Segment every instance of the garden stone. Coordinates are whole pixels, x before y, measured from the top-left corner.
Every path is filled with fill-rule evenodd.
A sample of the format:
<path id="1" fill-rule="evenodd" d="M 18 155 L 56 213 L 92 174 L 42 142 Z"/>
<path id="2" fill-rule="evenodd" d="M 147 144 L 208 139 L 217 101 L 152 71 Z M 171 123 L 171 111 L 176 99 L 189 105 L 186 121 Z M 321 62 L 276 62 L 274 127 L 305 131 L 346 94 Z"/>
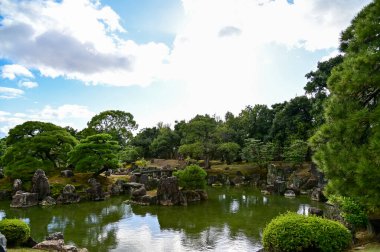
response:
<path id="1" fill-rule="evenodd" d="M 308 214 L 310 215 L 314 215 L 318 216 L 323 217 L 323 210 L 320 209 L 315 207 L 310 207 L 308 210 Z"/>
<path id="2" fill-rule="evenodd" d="M 37 169 L 32 179 L 32 187 L 31 192 L 33 193 L 37 193 L 38 195 L 38 199 L 41 200 L 45 198 L 46 196 L 50 195 L 50 186 L 47 178 L 44 171 L 40 169 Z"/>
<path id="3" fill-rule="evenodd" d="M 74 176 L 74 174 L 72 170 L 65 170 L 61 171 L 61 176 L 64 177 L 69 178 Z"/>
<path id="4" fill-rule="evenodd" d="M 54 200 L 55 199 L 49 196 L 46 197 L 42 200 L 40 204 L 43 206 L 51 206 L 56 204 L 56 201 Z"/>
<path id="5" fill-rule="evenodd" d="M 104 200 L 105 198 L 105 192 L 104 194 L 101 184 L 94 178 L 92 178 L 88 180 L 88 183 L 92 186 L 88 189 L 87 190 L 87 194 L 90 200 L 97 201 Z"/>
<path id="6" fill-rule="evenodd" d="M 72 184 L 67 184 L 63 189 L 61 194 L 58 196 L 57 201 L 58 204 L 65 204 L 78 203 L 80 200 L 80 196 L 76 193 L 75 192 L 75 186 L 71 185 Z"/>
<path id="7" fill-rule="evenodd" d="M 19 179 L 15 179 L 13 183 L 13 194 L 14 194 L 18 191 L 22 191 L 22 181 Z"/>
<path id="8" fill-rule="evenodd" d="M 178 181 L 176 177 L 167 177 L 163 176 L 160 180 L 157 191 L 157 200 L 158 204 L 167 206 L 170 205 L 185 205 L 187 204 L 185 199 L 179 189 Z"/>
<path id="9" fill-rule="evenodd" d="M 46 240 L 60 240 L 60 239 L 64 240 L 64 236 L 62 232 L 57 232 L 49 234 L 46 238 Z"/>
<path id="10" fill-rule="evenodd" d="M 38 205 L 38 194 L 36 193 L 31 193 L 19 191 L 12 197 L 12 203 L 11 201 L 10 207 L 19 208 L 24 207 L 28 207 Z"/>
<path id="11" fill-rule="evenodd" d="M 4 235 L 0 233 L 0 252 L 6 252 L 6 245 L 7 241 Z"/>

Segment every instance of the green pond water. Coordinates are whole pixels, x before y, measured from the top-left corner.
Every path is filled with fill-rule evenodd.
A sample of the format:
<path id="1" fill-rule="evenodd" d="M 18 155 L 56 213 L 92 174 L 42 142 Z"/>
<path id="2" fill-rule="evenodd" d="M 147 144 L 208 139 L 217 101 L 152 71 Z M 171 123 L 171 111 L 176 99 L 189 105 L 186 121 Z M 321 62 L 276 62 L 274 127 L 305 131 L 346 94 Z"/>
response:
<path id="1" fill-rule="evenodd" d="M 282 196 L 263 196 L 259 191 L 252 188 L 237 188 L 227 187 L 217 188 L 207 187 L 209 197 L 208 201 L 190 205 L 186 207 L 177 206 L 173 207 L 157 206 L 140 206 L 124 204 L 125 196 L 114 197 L 102 202 L 85 202 L 77 204 L 48 207 L 33 207 L 25 209 L 13 209 L 9 207 L 9 202 L 0 202 L 0 218 L 20 218 L 24 220 L 31 226 L 32 236 L 36 241 L 41 241 L 51 232 L 63 232 L 65 239 L 65 243 L 87 248 L 90 252 L 103 251 L 133 251 L 142 252 L 163 251 L 167 252 L 174 251 L 257 251 L 262 247 L 260 242 L 262 230 L 269 221 L 280 213 L 291 211 L 306 214 L 310 206 L 320 206 L 315 202 L 311 202 L 308 197 L 298 197 L 294 199 L 288 199 Z"/>

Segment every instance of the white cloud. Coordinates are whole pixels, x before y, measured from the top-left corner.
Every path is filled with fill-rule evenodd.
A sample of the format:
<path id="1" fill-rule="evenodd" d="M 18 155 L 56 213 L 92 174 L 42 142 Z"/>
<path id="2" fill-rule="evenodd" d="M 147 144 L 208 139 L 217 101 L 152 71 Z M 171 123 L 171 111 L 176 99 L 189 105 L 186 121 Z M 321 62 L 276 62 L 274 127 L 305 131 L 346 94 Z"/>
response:
<path id="1" fill-rule="evenodd" d="M 2 38 L 0 42 L 0 57 L 7 58 L 31 68 L 38 69 L 43 76 L 55 78 L 61 76 L 71 79 L 78 79 L 90 84 L 103 84 L 124 86 L 136 84 L 145 85 L 156 77 L 157 69 L 157 62 L 162 63 L 168 52 L 167 46 L 159 43 L 139 44 L 121 39 L 117 34 L 126 32 L 120 23 L 120 18 L 117 13 L 108 6 L 102 6 L 99 1 L 83 0 L 66 0 L 61 2 L 53 1 L 13 1 L 5 0 L 0 2 L 0 15 L 4 17 L 0 34 Z M 151 54 L 146 54 L 144 50 L 149 50 Z"/>
<path id="2" fill-rule="evenodd" d="M 39 110 L 29 110 L 24 113 L 24 112 L 11 113 L 6 111 L 0 111 L 0 135 L 7 135 L 9 130 L 17 125 L 21 124 L 27 121 L 37 121 L 50 122 L 63 127 L 67 126 L 71 126 L 78 129 L 78 124 L 85 128 L 85 123 L 91 119 L 91 117 L 95 115 L 95 113 L 91 111 L 85 106 L 73 104 L 65 104 L 55 108 L 51 106 L 47 105 L 43 109 Z"/>
<path id="3" fill-rule="evenodd" d="M 19 84 L 20 87 L 23 87 L 31 89 L 31 88 L 35 88 L 39 86 L 37 82 L 27 81 L 20 81 Z"/>
<path id="4" fill-rule="evenodd" d="M 24 93 L 24 91 L 19 89 L 4 87 L 0 87 L 0 99 L 12 99 L 21 97 Z"/>
<path id="5" fill-rule="evenodd" d="M 13 65 L 6 65 L 2 66 L 2 78 L 7 78 L 11 80 L 12 80 L 16 78 L 16 76 L 22 76 L 32 78 L 34 77 L 32 73 L 26 68 L 23 66 L 15 64 L 11 64 Z"/>

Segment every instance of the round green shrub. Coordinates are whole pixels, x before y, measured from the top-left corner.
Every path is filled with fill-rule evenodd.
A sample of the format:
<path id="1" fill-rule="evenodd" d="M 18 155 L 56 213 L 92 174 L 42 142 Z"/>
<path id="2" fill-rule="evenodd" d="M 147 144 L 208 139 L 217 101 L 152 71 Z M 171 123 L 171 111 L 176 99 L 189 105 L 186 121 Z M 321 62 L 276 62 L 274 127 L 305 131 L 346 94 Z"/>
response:
<path id="1" fill-rule="evenodd" d="M 30 227 L 24 221 L 17 219 L 4 219 L 0 221 L 0 233 L 2 233 L 6 238 L 8 243 L 12 245 L 13 244 L 20 244 L 27 241 L 27 240 L 30 236 Z"/>
<path id="2" fill-rule="evenodd" d="M 206 179 L 207 174 L 204 170 L 204 169 L 197 165 L 188 165 L 184 170 L 180 170 L 178 171 L 173 173 L 173 175 L 177 177 L 179 179 L 179 183 L 182 188 L 191 190 L 194 189 L 202 189 L 206 186 L 206 182 L 205 177 Z"/>
<path id="3" fill-rule="evenodd" d="M 313 251 L 334 252 L 344 251 L 351 244 L 351 235 L 348 229 L 341 224 L 337 222 L 319 217 L 313 216 L 305 216 L 289 212 L 273 219 L 265 228 L 263 232 L 263 245 L 266 251 L 275 252 Z"/>

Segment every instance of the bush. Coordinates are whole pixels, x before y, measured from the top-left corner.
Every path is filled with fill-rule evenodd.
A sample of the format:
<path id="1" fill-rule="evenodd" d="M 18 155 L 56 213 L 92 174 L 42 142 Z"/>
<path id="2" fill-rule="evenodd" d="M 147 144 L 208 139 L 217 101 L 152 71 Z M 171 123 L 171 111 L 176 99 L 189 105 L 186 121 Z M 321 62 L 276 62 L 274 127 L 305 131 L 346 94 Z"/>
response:
<path id="1" fill-rule="evenodd" d="M 367 224 L 368 221 L 366 212 L 364 207 L 359 203 L 353 199 L 352 198 L 332 195 L 329 197 L 329 201 L 334 204 L 338 205 L 339 208 L 341 212 L 341 215 L 344 219 L 346 221 L 350 224 L 355 228 L 365 228 Z"/>
<path id="2" fill-rule="evenodd" d="M 265 228 L 263 232 L 263 243 L 265 250 L 273 252 L 307 251 L 314 250 L 312 251 L 335 252 L 342 251 L 350 245 L 351 239 L 351 235 L 348 229 L 338 222 L 333 221 L 314 216 L 305 216 L 289 212 L 289 213 L 281 215 L 272 220 Z"/>
<path id="3" fill-rule="evenodd" d="M 0 221 L 0 233 L 2 233 L 6 238 L 8 243 L 12 245 L 19 244 L 20 244 L 27 241 L 27 240 L 30 236 L 30 229 L 28 225 L 24 221 L 17 219 L 4 219 Z"/>
<path id="4" fill-rule="evenodd" d="M 180 170 L 176 172 L 174 172 L 174 176 L 178 177 L 180 186 L 184 188 L 185 189 L 202 189 L 204 188 L 206 184 L 206 180 L 205 179 L 207 175 L 207 174 L 204 170 L 204 169 L 197 165 L 188 165 L 184 170 Z"/>

